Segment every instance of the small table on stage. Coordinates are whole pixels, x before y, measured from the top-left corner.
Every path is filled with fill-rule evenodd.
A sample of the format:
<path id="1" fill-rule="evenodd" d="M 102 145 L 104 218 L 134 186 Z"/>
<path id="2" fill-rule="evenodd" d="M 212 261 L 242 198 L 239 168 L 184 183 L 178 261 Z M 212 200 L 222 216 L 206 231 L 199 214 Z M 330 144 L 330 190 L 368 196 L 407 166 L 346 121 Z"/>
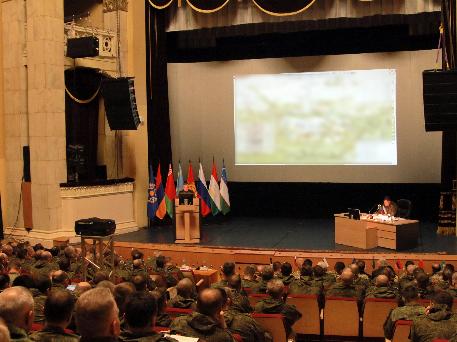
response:
<path id="1" fill-rule="evenodd" d="M 415 248 L 417 244 L 419 233 L 419 221 L 415 220 L 401 219 L 402 218 L 391 221 L 386 221 L 369 218 L 367 215 L 362 215 L 360 220 L 349 219 L 345 214 L 335 214 L 335 243 L 345 245 L 356 247 L 363 249 L 368 249 L 380 247 L 397 250 Z"/>

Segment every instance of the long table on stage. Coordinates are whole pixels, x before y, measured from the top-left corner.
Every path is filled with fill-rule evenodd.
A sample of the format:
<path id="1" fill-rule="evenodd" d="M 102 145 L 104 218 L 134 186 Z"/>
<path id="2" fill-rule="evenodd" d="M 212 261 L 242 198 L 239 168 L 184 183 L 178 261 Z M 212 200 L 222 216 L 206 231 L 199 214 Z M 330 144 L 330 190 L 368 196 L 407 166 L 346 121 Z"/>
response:
<path id="1" fill-rule="evenodd" d="M 399 218 L 392 221 L 385 221 L 373 219 L 363 215 L 360 220 L 355 220 L 348 217 L 343 214 L 335 214 L 335 243 L 365 249 L 369 249 L 377 247 L 382 247 L 397 250 L 416 248 L 419 234 L 419 221 Z"/>

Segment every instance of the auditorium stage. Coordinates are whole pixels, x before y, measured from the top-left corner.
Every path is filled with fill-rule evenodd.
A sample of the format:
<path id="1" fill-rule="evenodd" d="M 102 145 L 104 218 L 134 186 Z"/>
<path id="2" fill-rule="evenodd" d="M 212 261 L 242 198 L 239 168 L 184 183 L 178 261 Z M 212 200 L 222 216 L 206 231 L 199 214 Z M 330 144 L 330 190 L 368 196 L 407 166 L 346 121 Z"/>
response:
<path id="1" fill-rule="evenodd" d="M 328 251 L 362 251 L 358 248 L 334 244 L 334 219 L 318 219 L 239 217 L 227 217 L 211 218 L 203 222 L 201 230 L 201 241 L 200 246 L 233 248 L 267 249 L 272 250 Z M 437 236 L 436 231 L 436 223 L 421 222 L 420 227 L 421 237 L 417 248 L 401 251 L 412 253 L 438 253 L 457 254 L 457 236 Z M 139 231 L 116 236 L 116 241 L 125 242 L 165 244 L 172 244 L 174 240 L 174 228 L 170 226 L 143 228 Z M 369 251 L 371 252 L 390 253 L 395 251 L 378 247 Z"/>

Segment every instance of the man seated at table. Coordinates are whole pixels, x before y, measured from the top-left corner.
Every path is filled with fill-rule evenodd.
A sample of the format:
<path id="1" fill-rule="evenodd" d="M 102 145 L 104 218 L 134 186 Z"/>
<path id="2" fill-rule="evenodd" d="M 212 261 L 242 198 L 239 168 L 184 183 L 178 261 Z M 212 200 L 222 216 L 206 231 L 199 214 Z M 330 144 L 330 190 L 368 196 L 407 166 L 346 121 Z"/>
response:
<path id="1" fill-rule="evenodd" d="M 398 207 L 396 203 L 392 200 L 390 196 L 385 196 L 383 201 L 383 205 L 381 207 L 377 212 L 377 214 L 387 215 L 394 216 L 396 215 Z"/>

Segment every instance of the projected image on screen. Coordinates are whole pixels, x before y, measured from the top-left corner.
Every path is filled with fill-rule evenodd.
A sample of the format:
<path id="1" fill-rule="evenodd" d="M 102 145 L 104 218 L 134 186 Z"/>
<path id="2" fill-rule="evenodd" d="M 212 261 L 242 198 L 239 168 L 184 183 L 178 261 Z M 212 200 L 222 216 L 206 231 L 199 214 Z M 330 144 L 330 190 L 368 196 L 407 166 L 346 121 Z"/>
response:
<path id="1" fill-rule="evenodd" d="M 302 165 L 397 165 L 396 130 L 396 75 L 395 70 L 385 69 L 283 74 L 234 76 L 235 114 L 235 159 L 237 165 L 275 165 L 279 164 Z"/>

